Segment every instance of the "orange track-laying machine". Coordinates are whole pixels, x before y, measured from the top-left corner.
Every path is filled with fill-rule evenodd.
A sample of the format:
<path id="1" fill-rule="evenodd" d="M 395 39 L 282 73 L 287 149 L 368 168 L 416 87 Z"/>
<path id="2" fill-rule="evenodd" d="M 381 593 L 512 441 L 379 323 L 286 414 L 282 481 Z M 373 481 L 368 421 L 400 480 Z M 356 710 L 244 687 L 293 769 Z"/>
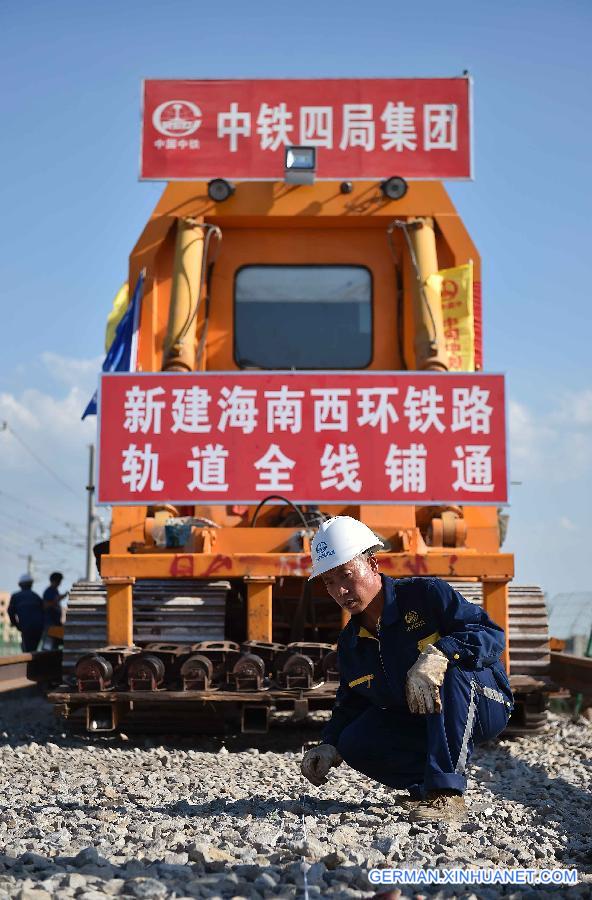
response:
<path id="1" fill-rule="evenodd" d="M 336 677 L 333 646 L 341 626 L 340 615 L 319 584 L 308 584 L 310 531 L 323 515 L 346 514 L 358 517 L 388 542 L 388 550 L 380 555 L 381 571 L 392 576 L 433 575 L 455 582 L 468 598 L 481 603 L 511 638 L 504 659 L 518 697 L 514 728 L 537 728 L 544 719 L 543 687 L 549 651 L 544 603 L 539 589 L 508 587 L 514 571 L 512 554 L 500 552 L 499 511 L 493 506 L 366 505 L 362 495 L 357 505 L 301 507 L 271 501 L 255 512 L 255 506 L 114 506 L 110 544 L 101 561 L 102 584 L 80 583 L 72 592 L 65 632 L 65 685 L 52 695 L 59 712 L 71 718 L 84 715 L 89 730 L 112 730 L 120 725 L 163 729 L 236 727 L 239 718 L 244 730 L 266 730 L 270 711 L 331 707 Z M 428 280 L 436 271 L 473 261 L 475 285 L 480 285 L 480 256 L 441 183 L 413 181 L 402 199 L 390 200 L 375 182 L 324 182 L 298 186 L 277 182 L 241 182 L 224 203 L 210 200 L 207 182 L 169 183 L 130 257 L 129 285 L 145 272 L 137 368 L 145 372 L 239 371 L 258 366 L 263 330 L 283 368 L 299 367 L 282 349 L 284 329 L 290 329 L 290 310 L 272 326 L 249 319 L 248 304 L 240 310 L 236 287 L 245 268 L 276 267 L 284 281 L 304 266 L 327 270 L 356 265 L 371 271 L 371 329 L 366 329 L 368 371 L 447 370 L 440 296 Z M 183 547 L 164 546 L 155 537 L 169 519 L 191 520 L 190 534 Z M 322 367 L 329 336 L 310 327 L 307 368 Z M 337 369 L 345 365 L 359 335 L 345 333 L 332 354 Z M 481 308 L 475 303 L 476 359 L 480 368 Z"/>

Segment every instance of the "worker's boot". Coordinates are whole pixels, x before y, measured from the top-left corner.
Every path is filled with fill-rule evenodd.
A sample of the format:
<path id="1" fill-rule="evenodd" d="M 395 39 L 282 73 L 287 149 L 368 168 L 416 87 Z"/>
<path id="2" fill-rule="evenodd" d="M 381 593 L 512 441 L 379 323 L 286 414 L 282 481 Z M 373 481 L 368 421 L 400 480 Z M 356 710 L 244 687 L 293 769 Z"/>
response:
<path id="1" fill-rule="evenodd" d="M 391 788 L 386 788 L 390 795 L 388 801 L 390 805 L 407 810 L 412 809 L 418 805 L 421 801 L 421 798 L 413 796 L 409 793 L 399 793 L 399 789 Z"/>
<path id="2" fill-rule="evenodd" d="M 467 820 L 468 812 L 462 795 L 453 790 L 443 789 L 441 790 L 428 792 L 426 799 L 412 808 L 409 817 L 409 821 L 432 821 L 461 822 Z"/>

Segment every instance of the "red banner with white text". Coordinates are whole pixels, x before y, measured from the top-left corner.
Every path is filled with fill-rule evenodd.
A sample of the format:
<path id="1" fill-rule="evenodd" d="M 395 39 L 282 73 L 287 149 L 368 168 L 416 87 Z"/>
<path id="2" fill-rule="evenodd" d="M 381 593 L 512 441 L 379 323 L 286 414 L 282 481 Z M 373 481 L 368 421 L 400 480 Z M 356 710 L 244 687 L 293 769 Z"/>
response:
<path id="1" fill-rule="evenodd" d="M 272 373 L 119 373 L 102 375 L 100 384 L 98 501 L 103 504 L 196 503 L 257 503 L 267 495 L 278 493 L 298 503 L 431 503 L 495 504 L 507 502 L 504 378 L 500 375 L 412 373 Z"/>
<path id="2" fill-rule="evenodd" d="M 317 148 L 317 179 L 381 179 L 395 175 L 410 179 L 471 179 L 471 83 L 468 77 L 420 79 L 145 80 L 143 87 L 143 104 L 140 177 L 144 179 L 181 180 L 223 178 L 249 180 L 281 180 L 284 176 L 285 146 L 305 146 Z"/>

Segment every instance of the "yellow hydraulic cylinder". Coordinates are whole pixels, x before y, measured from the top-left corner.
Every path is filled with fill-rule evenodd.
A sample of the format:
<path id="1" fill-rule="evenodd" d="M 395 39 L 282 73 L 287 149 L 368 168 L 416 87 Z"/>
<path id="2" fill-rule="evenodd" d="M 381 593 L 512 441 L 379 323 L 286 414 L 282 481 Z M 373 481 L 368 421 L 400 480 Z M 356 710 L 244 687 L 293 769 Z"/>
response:
<path id="1" fill-rule="evenodd" d="M 163 371 L 193 371 L 195 367 L 195 350 L 197 317 L 196 313 L 202 276 L 204 241 L 204 229 L 200 224 L 180 218 L 177 224 L 177 230 L 168 325 L 164 349 Z"/>
<path id="2" fill-rule="evenodd" d="M 416 368 L 420 370 L 430 370 L 447 371 L 448 367 L 445 349 L 440 284 L 438 273 L 438 263 L 433 219 L 429 217 L 422 217 L 407 222 L 407 232 L 415 258 L 416 270 L 414 265 L 414 320 Z"/>

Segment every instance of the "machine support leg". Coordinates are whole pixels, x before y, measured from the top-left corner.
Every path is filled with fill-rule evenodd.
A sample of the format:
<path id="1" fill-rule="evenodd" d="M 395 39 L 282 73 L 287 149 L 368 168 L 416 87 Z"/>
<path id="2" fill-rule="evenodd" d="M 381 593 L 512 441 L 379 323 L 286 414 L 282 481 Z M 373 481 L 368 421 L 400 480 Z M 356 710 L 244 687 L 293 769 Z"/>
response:
<path id="1" fill-rule="evenodd" d="M 258 576 L 246 576 L 244 580 L 247 585 L 247 639 L 268 642 L 272 642 L 272 594 L 275 577 Z"/>
<path id="2" fill-rule="evenodd" d="M 505 581 L 499 581 L 483 580 L 483 607 L 485 611 L 493 621 L 504 629 L 506 641 L 505 649 L 501 659 L 508 675 L 510 671 L 509 623 L 508 583 Z"/>
<path id="3" fill-rule="evenodd" d="M 135 578 L 119 578 L 113 577 L 104 579 L 107 589 L 107 643 L 110 645 L 129 646 L 133 645 L 133 614 L 132 589 Z"/>

